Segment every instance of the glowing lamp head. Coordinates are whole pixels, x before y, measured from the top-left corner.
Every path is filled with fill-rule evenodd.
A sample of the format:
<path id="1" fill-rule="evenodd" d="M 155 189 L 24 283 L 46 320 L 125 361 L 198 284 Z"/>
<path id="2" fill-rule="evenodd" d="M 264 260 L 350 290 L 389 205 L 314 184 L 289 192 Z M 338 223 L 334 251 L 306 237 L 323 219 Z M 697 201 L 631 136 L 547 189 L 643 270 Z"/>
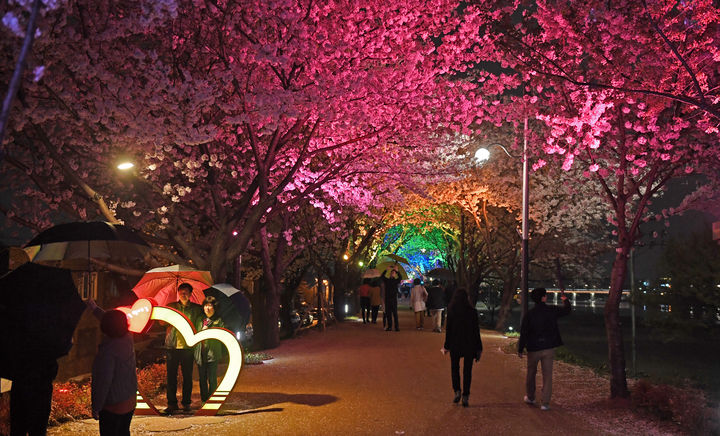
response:
<path id="1" fill-rule="evenodd" d="M 486 148 L 481 148 L 476 151 L 474 158 L 478 163 L 482 163 L 486 162 L 489 158 L 490 157 L 490 153 L 488 149 Z"/>
<path id="2" fill-rule="evenodd" d="M 123 162 L 117 165 L 117 168 L 124 171 L 132 169 L 134 166 L 135 165 L 131 162 L 126 162 Z"/>

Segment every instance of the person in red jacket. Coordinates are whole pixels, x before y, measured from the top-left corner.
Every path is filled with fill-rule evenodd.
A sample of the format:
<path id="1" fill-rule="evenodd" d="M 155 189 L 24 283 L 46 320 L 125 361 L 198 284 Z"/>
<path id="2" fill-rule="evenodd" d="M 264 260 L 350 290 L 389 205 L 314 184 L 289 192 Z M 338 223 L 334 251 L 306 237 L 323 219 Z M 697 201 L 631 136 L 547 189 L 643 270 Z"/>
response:
<path id="1" fill-rule="evenodd" d="M 557 318 L 568 315 L 571 311 L 571 305 L 565 294 L 561 291 L 562 307 L 546 305 L 547 293 L 545 288 L 535 288 L 530 295 L 536 306 L 528 311 L 521 323 L 520 336 L 518 344 L 518 356 L 522 357 L 523 350 L 527 348 L 528 354 L 527 360 L 526 393 L 524 400 L 527 404 L 535 405 L 535 393 L 536 387 L 535 383 L 538 361 L 541 365 L 543 381 L 541 410 L 549 410 L 552 390 L 552 370 L 555 352 L 555 348 L 563 344 L 557 323 Z"/>

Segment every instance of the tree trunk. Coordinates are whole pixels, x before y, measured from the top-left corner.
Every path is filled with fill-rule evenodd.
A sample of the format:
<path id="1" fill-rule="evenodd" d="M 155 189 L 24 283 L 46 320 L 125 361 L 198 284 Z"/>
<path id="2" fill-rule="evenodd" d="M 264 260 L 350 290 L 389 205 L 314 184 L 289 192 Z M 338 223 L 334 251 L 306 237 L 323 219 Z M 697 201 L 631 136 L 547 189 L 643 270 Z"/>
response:
<path id="1" fill-rule="evenodd" d="M 332 298 L 333 298 L 333 309 L 336 320 L 340 322 L 344 320 L 345 315 L 342 309 L 344 305 L 345 292 L 348 288 L 349 278 L 348 265 L 338 262 L 336 262 L 335 274 L 332 281 L 335 288 Z"/>
<path id="2" fill-rule="evenodd" d="M 279 315 L 279 294 L 272 284 L 263 283 L 263 288 L 257 290 L 253 296 L 253 310 L 254 348 L 260 350 L 275 348 L 279 345 L 279 329 L 278 325 Z"/>
<path id="3" fill-rule="evenodd" d="M 466 287 L 468 283 L 467 274 L 466 260 L 465 233 L 465 217 L 463 212 L 461 209 L 460 224 L 460 232 L 459 241 L 460 243 L 458 269 L 459 287 Z"/>
<path id="4" fill-rule="evenodd" d="M 627 272 L 627 260 L 630 247 L 620 247 L 620 251 L 616 255 L 613 265 L 611 275 L 611 281 L 608 298 L 604 310 L 605 325 L 608 344 L 609 361 L 611 376 L 610 382 L 611 392 L 611 398 L 628 398 L 629 394 L 625 372 L 626 368 L 624 352 L 624 348 L 619 311 L 619 307 L 622 294 L 623 285 Z"/>
<path id="5" fill-rule="evenodd" d="M 498 312 L 498 318 L 495 327 L 496 330 L 503 331 L 510 317 L 513 302 L 517 287 L 515 281 L 509 280 L 505 280 L 503 283 L 503 291 L 501 299 L 501 303 Z"/>

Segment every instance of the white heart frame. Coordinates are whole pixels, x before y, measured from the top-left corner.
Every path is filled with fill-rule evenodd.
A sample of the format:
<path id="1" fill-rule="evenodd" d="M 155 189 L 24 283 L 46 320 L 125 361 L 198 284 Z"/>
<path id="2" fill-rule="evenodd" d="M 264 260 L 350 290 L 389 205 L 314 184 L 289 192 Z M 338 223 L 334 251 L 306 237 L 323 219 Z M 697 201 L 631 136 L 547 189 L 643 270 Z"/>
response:
<path id="1" fill-rule="evenodd" d="M 215 415 L 226 400 L 236 383 L 244 361 L 244 352 L 235 337 L 230 331 L 223 328 L 210 328 L 197 333 L 187 317 L 178 311 L 164 306 L 154 306 L 150 319 L 166 322 L 175 328 L 183 337 L 188 346 L 192 346 L 204 340 L 213 339 L 218 340 L 224 344 L 229 354 L 229 363 L 225 375 L 219 384 L 216 390 L 195 415 Z M 138 391 L 137 398 L 136 415 L 153 415 L 158 414 L 157 409 L 145 400 Z"/>

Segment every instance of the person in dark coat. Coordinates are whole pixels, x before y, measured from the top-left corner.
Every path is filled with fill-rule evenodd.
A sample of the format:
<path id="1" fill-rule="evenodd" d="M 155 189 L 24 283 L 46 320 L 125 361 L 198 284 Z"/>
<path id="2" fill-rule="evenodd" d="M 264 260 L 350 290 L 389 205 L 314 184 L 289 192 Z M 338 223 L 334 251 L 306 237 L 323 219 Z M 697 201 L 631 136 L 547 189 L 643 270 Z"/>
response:
<path id="1" fill-rule="evenodd" d="M 52 400 L 53 382 L 57 374 L 58 368 L 57 359 L 47 356 L 20 356 L 15 360 L 10 397 L 10 436 L 17 436 L 34 435 L 42 436 L 46 435 Z"/>
<path id="2" fill-rule="evenodd" d="M 436 284 L 428 289 L 427 307 L 431 314 L 433 322 L 433 331 L 440 333 L 442 332 L 442 313 L 445 307 L 444 298 L 444 293 L 442 288 Z"/>
<path id="3" fill-rule="evenodd" d="M 467 408 L 470 391 L 473 361 L 479 361 L 482 351 L 482 343 L 480 335 L 478 317 L 477 312 L 470 303 L 466 288 L 458 288 L 454 293 L 448 309 L 445 343 L 441 351 L 445 354 L 449 351 L 451 359 L 451 371 L 452 385 L 455 395 L 453 402 L 458 403 L 462 397 L 462 406 Z M 462 386 L 462 393 L 460 387 L 459 361 L 462 357 L 464 360 Z"/>
<path id="4" fill-rule="evenodd" d="M 183 410 L 187 412 L 191 411 L 192 378 L 194 361 L 194 352 L 192 347 L 188 346 L 180 333 L 173 326 L 167 326 L 165 345 L 167 353 L 167 392 L 168 406 L 164 413 L 170 414 L 178 410 L 177 395 L 177 372 L 180 367 L 183 376 L 182 399 Z M 178 301 L 168 304 L 169 307 L 180 312 L 188 318 L 192 325 L 196 326 L 204 316 L 202 306 L 189 300 L 193 290 L 192 285 L 186 283 L 182 283 L 177 287 Z"/>
<path id="5" fill-rule="evenodd" d="M 195 346 L 194 353 L 196 363 L 198 366 L 200 394 L 202 402 L 207 402 L 210 397 L 217 388 L 217 372 L 218 364 L 224 352 L 224 345 L 218 340 L 211 339 L 200 342 Z M 217 314 L 217 301 L 214 296 L 209 296 L 204 299 L 202 306 L 205 314 L 196 326 L 198 332 L 211 328 L 224 328 L 224 322 Z"/>
<path id="6" fill-rule="evenodd" d="M 562 307 L 546 305 L 547 293 L 545 288 L 536 288 L 531 293 L 531 297 L 536 305 L 528 311 L 521 323 L 520 336 L 518 344 L 518 354 L 521 358 L 524 349 L 528 350 L 526 384 L 526 395 L 523 400 L 529 404 L 535 404 L 535 393 L 536 387 L 535 383 L 538 361 L 541 365 L 543 381 L 541 410 L 549 410 L 552 388 L 552 370 L 555 352 L 555 348 L 563 344 L 557 323 L 557 318 L 568 315 L 571 311 L 571 305 L 565 294 L 561 291 Z"/>
<path id="7" fill-rule="evenodd" d="M 397 308 L 397 302 L 398 286 L 401 281 L 401 278 L 396 265 L 392 265 L 394 266 L 386 270 L 380 275 L 383 282 L 385 294 L 384 309 L 385 315 L 387 322 L 387 326 L 384 330 L 389 331 L 393 329 L 393 319 L 394 317 L 395 331 L 399 331 L 398 315 Z"/>

